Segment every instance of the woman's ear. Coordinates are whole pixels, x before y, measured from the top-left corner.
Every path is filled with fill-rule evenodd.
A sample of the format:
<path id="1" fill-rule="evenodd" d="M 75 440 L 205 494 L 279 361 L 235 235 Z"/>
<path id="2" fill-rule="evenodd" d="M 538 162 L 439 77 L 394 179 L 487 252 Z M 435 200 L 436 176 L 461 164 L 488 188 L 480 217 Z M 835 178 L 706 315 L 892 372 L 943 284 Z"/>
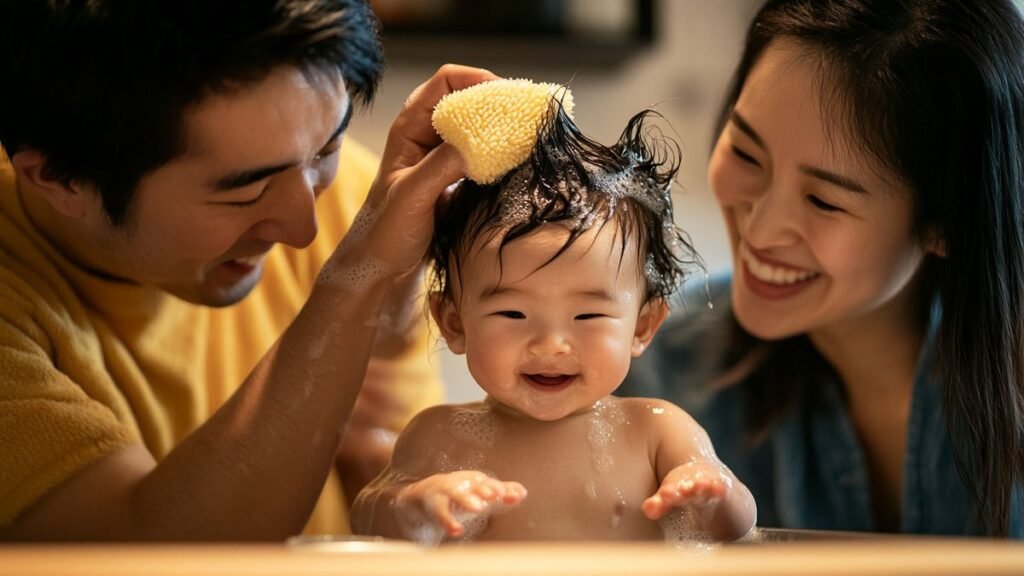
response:
<path id="1" fill-rule="evenodd" d="M 51 176 L 47 169 L 47 157 L 40 151 L 33 149 L 28 149 L 15 153 L 10 159 L 19 180 L 27 184 L 26 188 L 44 199 L 56 213 L 72 218 L 81 218 L 86 215 L 91 204 L 96 199 L 92 193 L 73 183 L 66 183 Z"/>
<path id="2" fill-rule="evenodd" d="M 631 351 L 633 357 L 639 357 L 647 348 L 657 331 L 666 319 L 669 313 L 669 309 L 665 299 L 659 297 L 652 299 L 643 305 L 639 314 L 634 333 Z"/>
<path id="3" fill-rule="evenodd" d="M 429 296 L 429 305 L 432 317 L 439 328 L 448 348 L 453 354 L 465 354 L 465 336 L 460 314 L 452 299 L 438 292 L 431 292 Z"/>
<path id="4" fill-rule="evenodd" d="M 947 256 L 947 250 L 944 237 L 941 233 L 937 231 L 935 227 L 930 227 L 925 236 L 924 249 L 926 253 L 935 255 L 944 258 Z"/>

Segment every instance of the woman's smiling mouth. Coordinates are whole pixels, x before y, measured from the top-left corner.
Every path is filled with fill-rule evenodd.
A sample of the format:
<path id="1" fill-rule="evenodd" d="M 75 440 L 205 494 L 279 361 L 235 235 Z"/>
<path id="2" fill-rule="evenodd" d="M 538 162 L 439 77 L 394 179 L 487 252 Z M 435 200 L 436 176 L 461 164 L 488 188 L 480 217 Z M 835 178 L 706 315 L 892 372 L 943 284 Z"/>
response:
<path id="1" fill-rule="evenodd" d="M 779 266 L 766 262 L 759 258 L 745 243 L 741 242 L 738 251 L 743 271 L 743 278 L 748 288 L 757 295 L 766 299 L 776 300 L 790 297 L 800 292 L 818 278 L 821 274 L 810 270 Z"/>

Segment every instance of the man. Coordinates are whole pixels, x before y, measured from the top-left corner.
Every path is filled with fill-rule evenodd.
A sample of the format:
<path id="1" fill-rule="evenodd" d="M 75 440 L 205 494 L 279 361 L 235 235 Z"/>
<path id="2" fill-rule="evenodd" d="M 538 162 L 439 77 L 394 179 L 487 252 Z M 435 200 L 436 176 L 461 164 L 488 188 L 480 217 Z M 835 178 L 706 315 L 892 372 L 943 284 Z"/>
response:
<path id="1" fill-rule="evenodd" d="M 418 300 L 419 268 L 430 235 L 435 201 L 446 185 L 462 177 L 461 161 L 430 129 L 429 111 L 443 94 L 493 76 L 482 70 L 445 66 L 412 95 L 392 128 L 379 172 L 374 180 L 372 157 L 342 137 L 356 103 L 370 101 L 383 66 L 374 16 L 359 0 L 135 0 L 13 0 L 0 6 L 0 141 L 10 161 L 0 164 L 0 438 L 0 537 L 7 539 L 277 540 L 301 531 L 347 531 L 344 497 L 332 470 L 336 461 L 349 499 L 387 459 L 389 434 L 438 393 L 426 360 Z"/>

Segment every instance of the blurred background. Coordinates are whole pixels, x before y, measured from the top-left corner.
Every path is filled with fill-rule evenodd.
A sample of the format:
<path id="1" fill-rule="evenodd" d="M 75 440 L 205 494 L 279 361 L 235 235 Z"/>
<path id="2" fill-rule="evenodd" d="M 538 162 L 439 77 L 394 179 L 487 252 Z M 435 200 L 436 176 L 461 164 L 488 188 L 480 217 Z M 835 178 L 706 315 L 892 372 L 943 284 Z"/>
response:
<path id="1" fill-rule="evenodd" d="M 684 155 L 674 191 L 677 223 L 690 234 L 697 249 L 713 272 L 730 265 L 727 241 L 717 206 L 707 185 L 705 170 L 719 104 L 740 54 L 745 28 L 760 2 L 756 0 L 375 0 L 371 1 L 380 18 L 388 67 L 373 108 L 355 118 L 348 135 L 381 154 L 388 128 L 408 94 L 447 61 L 488 68 L 500 76 L 571 85 L 576 104 L 575 121 L 585 133 L 603 143 L 615 142 L 631 115 L 651 106 L 665 116 L 664 132 L 678 142 Z M 448 387 L 448 402 L 479 400 L 484 395 L 468 375 L 463 358 L 452 355 L 439 340 L 432 360 L 439 364 Z"/>

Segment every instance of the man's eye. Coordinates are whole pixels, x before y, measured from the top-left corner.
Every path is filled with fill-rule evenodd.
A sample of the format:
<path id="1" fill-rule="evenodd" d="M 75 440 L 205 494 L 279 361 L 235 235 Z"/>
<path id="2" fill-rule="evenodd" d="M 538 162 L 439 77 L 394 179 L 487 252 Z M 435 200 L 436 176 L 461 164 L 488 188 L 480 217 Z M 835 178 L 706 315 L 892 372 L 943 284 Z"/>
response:
<path id="1" fill-rule="evenodd" d="M 230 206 L 237 207 L 244 207 L 251 206 L 259 202 L 264 196 L 265 189 L 261 190 L 260 194 L 250 200 L 225 202 L 225 204 Z"/>
<path id="2" fill-rule="evenodd" d="M 576 320 L 586 320 L 600 318 L 605 316 L 603 314 L 595 313 L 588 313 L 586 314 L 580 314 L 575 317 Z"/>
<path id="3" fill-rule="evenodd" d="M 525 319 L 525 315 L 521 312 L 517 311 L 501 311 L 496 313 L 497 315 L 512 319 Z"/>

